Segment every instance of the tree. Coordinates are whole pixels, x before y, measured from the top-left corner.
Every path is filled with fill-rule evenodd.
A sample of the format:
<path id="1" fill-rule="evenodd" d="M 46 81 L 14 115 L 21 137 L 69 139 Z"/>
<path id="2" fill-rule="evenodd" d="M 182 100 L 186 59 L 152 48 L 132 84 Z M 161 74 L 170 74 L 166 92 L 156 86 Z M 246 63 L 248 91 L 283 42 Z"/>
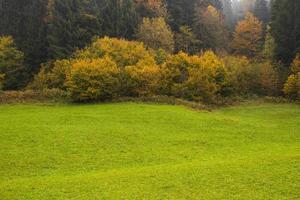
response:
<path id="1" fill-rule="evenodd" d="M 182 26 L 182 28 L 181 26 L 178 33 L 177 33 L 175 37 L 176 49 L 177 52 L 182 51 L 190 54 L 194 54 L 198 52 L 199 46 L 201 42 L 197 38 L 190 27 L 186 26 Z"/>
<path id="2" fill-rule="evenodd" d="M 20 51 L 17 48 L 14 42 L 12 37 L 8 36 L 10 37 L 0 37 L 0 71 L 1 79 L 5 79 L 3 81 L 3 88 L 6 90 L 12 90 L 20 88 L 21 85 L 22 87 L 22 78 L 24 70 L 24 54 Z"/>
<path id="3" fill-rule="evenodd" d="M 225 23 L 227 27 L 231 30 L 233 29 L 233 16 L 232 5 L 232 1 L 230 0 L 222 0 L 222 9 L 225 19 Z"/>
<path id="4" fill-rule="evenodd" d="M 245 19 L 241 21 L 240 20 L 236 26 L 234 34 L 234 38 L 232 42 L 232 47 L 235 53 L 238 54 L 252 57 L 258 55 L 258 54 L 261 50 L 262 40 L 262 24 L 251 12 L 247 13 Z"/>
<path id="5" fill-rule="evenodd" d="M 275 44 L 276 46 L 275 41 L 271 33 L 271 29 L 270 26 L 267 26 L 266 34 L 265 39 L 263 50 L 263 57 L 270 60 L 273 60 L 274 58 Z"/>
<path id="6" fill-rule="evenodd" d="M 161 48 L 168 52 L 173 52 L 174 50 L 174 36 L 172 31 L 163 18 L 155 18 L 151 19 L 147 18 L 144 18 L 142 23 L 138 28 L 137 34 L 136 35 L 138 40 L 141 41 L 149 47 L 157 50 L 157 49 Z"/>
<path id="7" fill-rule="evenodd" d="M 23 53 L 24 51 L 27 76 L 24 76 L 24 78 L 32 75 L 33 73 L 38 72 L 40 63 L 47 61 L 46 40 L 46 29 L 44 21 L 47 10 L 47 4 L 48 0 L 6 0 L 1 0 L 0 7 L 0 35 L 10 35 L 13 37 L 16 44 Z M 22 82 L 25 80 L 18 80 Z"/>
<path id="8" fill-rule="evenodd" d="M 133 0 L 136 2 L 137 8 L 138 13 L 144 18 L 145 17 L 162 17 L 166 19 L 167 19 L 168 15 L 167 7 L 166 6 L 166 2 L 163 0 Z"/>
<path id="9" fill-rule="evenodd" d="M 256 0 L 253 12 L 256 17 L 265 24 L 267 24 L 269 19 L 269 12 L 267 2 L 266 0 Z"/>
<path id="10" fill-rule="evenodd" d="M 196 14 L 194 21 L 194 30 L 199 39 L 202 41 L 202 47 L 205 49 L 209 49 L 218 50 L 226 48 L 226 38 L 227 34 L 226 29 L 224 23 L 223 17 L 220 13 L 216 8 L 212 6 L 208 6 L 203 12 L 200 8 Z"/>
<path id="11" fill-rule="evenodd" d="M 275 51 L 275 59 L 284 63 L 288 66 L 296 55 L 300 50 L 300 11 L 299 13 L 300 7 L 300 0 L 274 0 L 272 4 L 271 25 L 271 30 L 276 44 Z"/>
<path id="12" fill-rule="evenodd" d="M 76 48 L 82 48 L 88 44 L 91 40 L 93 36 L 101 34 L 101 25 L 100 20 L 98 16 L 96 4 L 93 0 L 89 1 L 71 0 L 52 0 L 48 2 L 47 11 L 47 34 L 46 36 L 48 45 L 47 49 L 48 59 L 66 58 L 74 52 Z"/>
<path id="13" fill-rule="evenodd" d="M 98 4 L 101 15 L 102 25 L 102 35 L 113 37 L 132 39 L 134 35 L 134 32 L 138 25 L 139 21 L 139 17 L 137 12 L 135 6 L 134 2 L 131 0 L 101 0 Z"/>

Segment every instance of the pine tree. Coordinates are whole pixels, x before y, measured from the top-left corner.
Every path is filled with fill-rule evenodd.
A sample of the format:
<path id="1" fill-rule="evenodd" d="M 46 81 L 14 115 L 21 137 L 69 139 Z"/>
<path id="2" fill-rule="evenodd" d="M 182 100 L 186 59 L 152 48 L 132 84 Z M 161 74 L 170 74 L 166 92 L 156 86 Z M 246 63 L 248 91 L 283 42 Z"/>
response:
<path id="1" fill-rule="evenodd" d="M 275 52 L 275 58 L 287 64 L 291 62 L 297 53 L 300 52 L 300 39 L 299 41 L 300 35 L 300 0 L 274 0 L 272 5 L 271 28 L 272 34 L 275 40 L 276 45 Z"/>
<path id="2" fill-rule="evenodd" d="M 103 34 L 109 36 L 114 37 L 118 37 L 132 39 L 134 35 L 134 32 L 138 25 L 139 21 L 139 17 L 137 12 L 133 1 L 131 0 L 101 0 L 98 4 L 100 5 L 102 22 L 102 26 Z"/>
<path id="3" fill-rule="evenodd" d="M 101 33 L 101 24 L 96 12 L 96 5 L 94 1 L 88 1 L 88 2 L 77 0 L 51 0 L 48 2 L 47 29 L 47 39 L 48 47 L 47 51 L 49 59 L 63 58 L 68 56 L 75 51 L 76 48 L 83 48 L 86 44 L 90 42 L 92 37 Z"/>

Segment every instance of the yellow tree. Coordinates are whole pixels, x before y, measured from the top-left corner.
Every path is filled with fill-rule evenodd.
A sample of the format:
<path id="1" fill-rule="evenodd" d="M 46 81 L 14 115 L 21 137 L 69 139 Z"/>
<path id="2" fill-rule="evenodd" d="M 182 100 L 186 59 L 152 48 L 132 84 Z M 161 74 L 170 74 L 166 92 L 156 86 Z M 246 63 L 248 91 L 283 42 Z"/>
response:
<path id="1" fill-rule="evenodd" d="M 151 48 L 156 50 L 160 48 L 170 53 L 173 52 L 174 48 L 174 36 L 172 31 L 168 24 L 167 24 L 163 18 L 159 17 L 160 18 L 154 18 L 152 19 L 148 18 L 144 18 L 142 23 L 138 28 L 137 33 L 136 35 L 139 41 L 141 41 L 147 46 Z"/>
<path id="2" fill-rule="evenodd" d="M 262 43 L 262 22 L 259 21 L 252 13 L 248 12 L 246 15 L 244 20 L 238 22 L 235 29 L 233 42 L 232 43 L 232 47 L 235 53 L 241 55 L 249 56 L 252 57 L 256 55 L 261 51 Z"/>

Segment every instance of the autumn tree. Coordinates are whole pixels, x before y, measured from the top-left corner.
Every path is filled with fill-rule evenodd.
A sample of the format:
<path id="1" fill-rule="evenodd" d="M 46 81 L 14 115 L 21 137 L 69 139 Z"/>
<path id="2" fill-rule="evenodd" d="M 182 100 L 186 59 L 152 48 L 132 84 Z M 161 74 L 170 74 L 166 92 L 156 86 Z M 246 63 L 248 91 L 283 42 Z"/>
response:
<path id="1" fill-rule="evenodd" d="M 161 17 L 166 18 L 168 17 L 168 13 L 165 1 L 163 0 L 134 0 L 136 4 L 138 13 L 143 17 Z"/>
<path id="2" fill-rule="evenodd" d="M 177 32 L 175 36 L 176 50 L 177 52 L 182 51 L 191 54 L 195 54 L 199 50 L 199 46 L 201 42 L 196 36 L 193 32 L 192 28 L 191 28 L 187 26 L 180 27 L 178 34 Z"/>
<path id="3" fill-rule="evenodd" d="M 236 26 L 234 34 L 234 38 L 232 42 L 232 47 L 235 53 L 241 55 L 249 56 L 251 57 L 255 56 L 261 51 L 262 43 L 262 22 L 259 21 L 251 12 L 247 13 L 244 20 L 238 22 Z"/>
<path id="4" fill-rule="evenodd" d="M 141 41 L 150 48 L 157 49 L 161 48 L 168 52 L 173 52 L 174 48 L 174 37 L 173 33 L 171 29 L 168 25 L 163 18 L 154 18 L 152 19 L 148 18 L 144 18 L 143 21 L 138 28 L 137 33 L 136 35 L 138 40 Z"/>
<path id="5" fill-rule="evenodd" d="M 219 50 L 225 48 L 226 48 L 226 38 L 227 34 L 226 29 L 224 23 L 223 17 L 219 10 L 212 6 L 208 6 L 203 12 L 200 8 L 197 12 L 194 21 L 194 30 L 199 39 L 202 41 L 202 46 L 204 49 L 208 49 Z"/>
<path id="6" fill-rule="evenodd" d="M 14 42 L 12 37 L 8 36 L 9 37 L 0 37 L 0 71 L 1 79 L 5 79 L 3 81 L 3 89 L 7 90 L 18 89 L 21 85 L 22 87 L 22 77 L 24 70 L 24 54 L 20 51 L 17 48 Z"/>

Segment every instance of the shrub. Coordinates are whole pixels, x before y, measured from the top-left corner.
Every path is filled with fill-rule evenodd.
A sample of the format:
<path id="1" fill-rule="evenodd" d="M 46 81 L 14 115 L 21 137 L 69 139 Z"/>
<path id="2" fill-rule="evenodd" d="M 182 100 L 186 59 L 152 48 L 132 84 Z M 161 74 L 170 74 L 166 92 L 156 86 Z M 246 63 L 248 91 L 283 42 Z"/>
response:
<path id="1" fill-rule="evenodd" d="M 92 43 L 92 45 L 82 50 L 75 53 L 75 58 L 80 59 L 97 59 L 102 57 L 106 55 L 110 57 L 116 63 L 118 67 L 123 68 L 126 66 L 133 66 L 137 64 L 141 60 L 147 59 L 151 55 L 149 51 L 147 51 L 142 42 L 138 42 L 130 41 L 120 39 L 104 37 L 105 38 L 97 39 Z"/>
<path id="2" fill-rule="evenodd" d="M 261 62 L 257 64 L 257 66 L 259 70 L 259 76 L 257 80 L 259 80 L 259 87 L 260 89 L 259 94 L 263 95 L 272 96 L 277 95 L 280 93 L 280 89 L 279 82 L 278 73 L 270 61 L 264 61 L 266 62 Z"/>
<path id="3" fill-rule="evenodd" d="M 161 78 L 160 76 L 161 81 L 159 89 L 159 93 L 163 95 L 169 95 L 173 96 L 180 97 L 184 96 L 184 83 L 188 78 L 188 68 L 197 63 L 195 61 L 199 58 L 196 56 L 189 56 L 182 52 L 177 53 L 179 54 L 172 55 L 168 57 L 166 61 L 161 67 Z"/>
<path id="4" fill-rule="evenodd" d="M 211 102 L 214 96 L 218 94 L 225 82 L 225 78 L 226 74 L 223 62 L 211 51 L 206 51 L 199 59 L 195 59 L 195 65 L 189 66 L 188 71 L 188 75 L 189 73 L 188 79 L 186 83 L 187 90 L 188 90 L 187 94 L 192 100 L 201 101 Z"/>
<path id="5" fill-rule="evenodd" d="M 245 57 L 233 56 L 227 56 L 223 58 L 223 59 L 227 73 L 227 79 L 226 77 L 227 84 L 226 88 L 228 93 L 230 94 L 243 95 L 251 93 L 254 93 L 256 87 L 257 89 L 258 86 L 258 82 L 257 78 L 258 74 L 258 70 L 252 65 L 251 66 L 250 60 Z"/>
<path id="6" fill-rule="evenodd" d="M 284 93 L 291 99 L 296 100 L 300 100 L 300 72 L 298 72 L 298 73 L 290 75 L 288 78 L 288 79 L 284 86 Z"/>
<path id="7" fill-rule="evenodd" d="M 70 94 L 70 97 L 75 101 L 106 100 L 110 99 L 117 94 L 119 84 L 119 80 L 118 78 L 119 74 L 119 70 L 115 62 L 113 62 L 111 58 L 107 56 L 103 57 L 105 58 L 79 60 L 75 60 L 72 64 L 69 75 L 67 73 L 67 89 Z"/>
<path id="8" fill-rule="evenodd" d="M 63 102 L 67 100 L 68 100 L 67 94 L 65 91 L 58 89 L 46 89 L 42 91 L 27 90 L 23 91 L 3 91 L 0 95 L 0 104 L 3 103 L 13 103 L 42 102 Z"/>
<path id="9" fill-rule="evenodd" d="M 52 63 L 48 63 L 42 64 L 41 70 L 38 74 L 34 76 L 34 79 L 32 83 L 28 85 L 27 89 L 37 90 L 41 91 L 47 89 L 51 89 L 55 88 L 57 89 L 66 90 L 65 81 L 66 81 L 66 77 L 70 70 L 72 61 L 65 59 L 61 60 L 57 60 Z"/>
<path id="10" fill-rule="evenodd" d="M 300 100 L 300 54 L 297 54 L 291 65 L 291 71 L 292 73 L 288 78 L 284 86 L 284 91 L 285 95 L 294 100 Z"/>
<path id="11" fill-rule="evenodd" d="M 154 94 L 157 87 L 158 87 L 159 81 L 160 69 L 156 64 L 154 59 L 150 57 L 149 58 L 149 59 L 142 60 L 138 62 L 135 66 L 127 66 L 125 69 L 126 74 L 128 75 L 127 84 L 131 84 L 129 88 L 131 88 L 129 93 L 140 96 L 152 94 Z"/>

